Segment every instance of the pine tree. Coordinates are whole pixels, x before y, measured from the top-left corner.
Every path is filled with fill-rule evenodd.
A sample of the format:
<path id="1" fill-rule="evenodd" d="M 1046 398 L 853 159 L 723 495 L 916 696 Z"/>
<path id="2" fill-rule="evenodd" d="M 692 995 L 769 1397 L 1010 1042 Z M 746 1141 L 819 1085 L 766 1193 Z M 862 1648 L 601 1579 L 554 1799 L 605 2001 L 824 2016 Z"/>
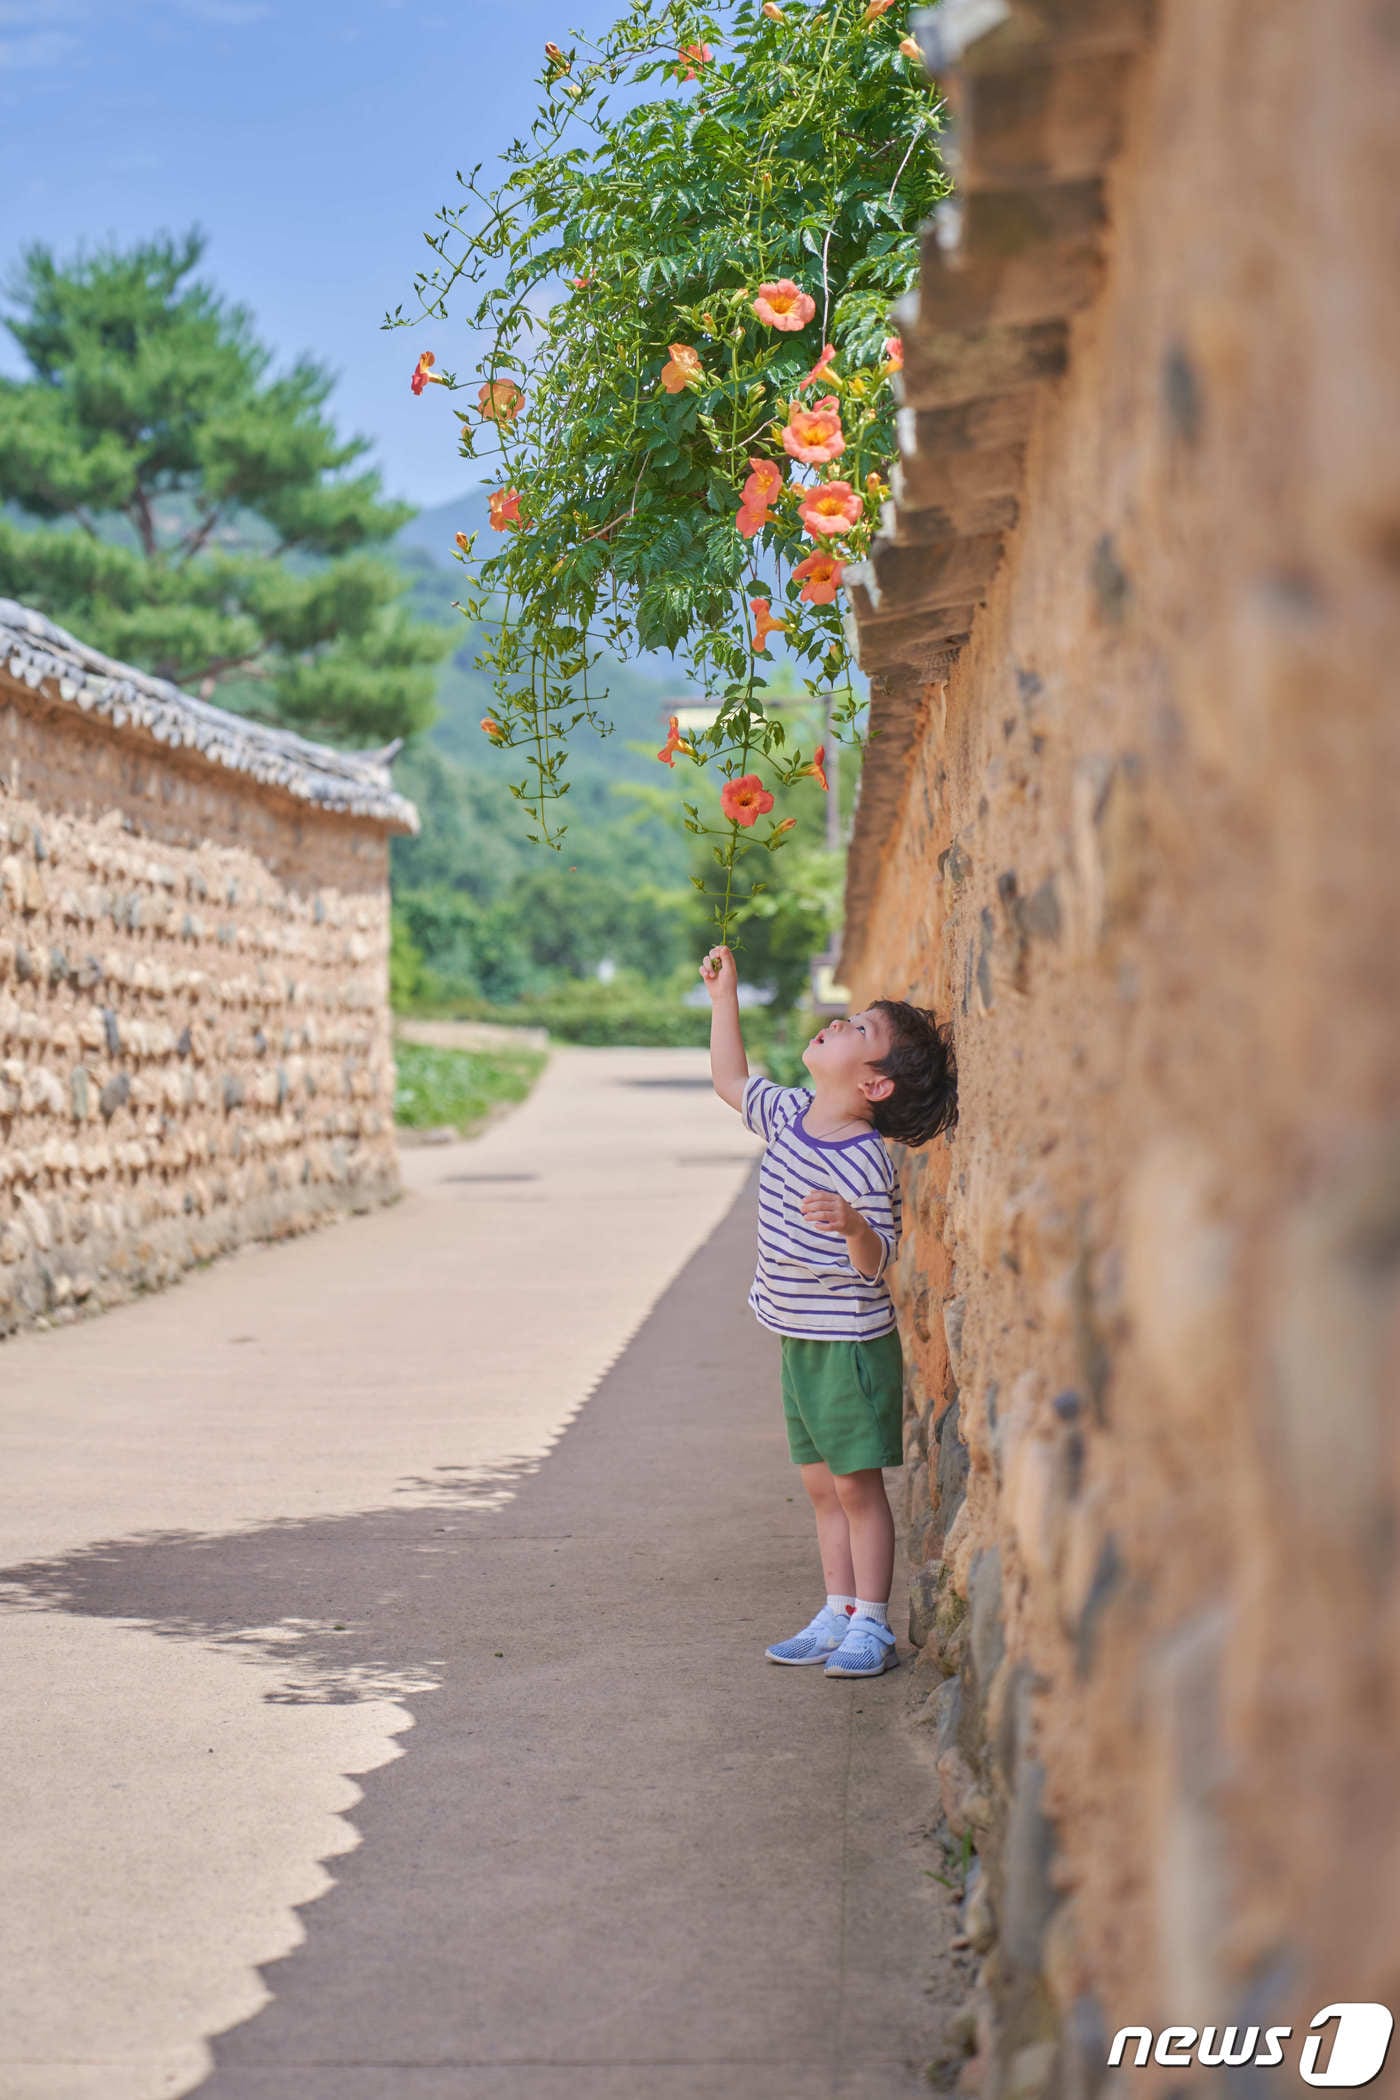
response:
<path id="1" fill-rule="evenodd" d="M 412 621 L 402 603 L 403 573 L 376 550 L 413 512 L 383 499 L 377 471 L 351 471 L 370 448 L 363 438 L 340 439 L 324 409 L 335 375 L 305 356 L 278 378 L 245 308 L 229 304 L 207 283 L 191 278 L 206 245 L 198 230 L 58 263 L 45 245 L 28 247 L 10 284 L 6 327 L 28 362 L 28 378 L 0 382 L 0 593 L 33 605 L 103 651 L 247 714 L 342 743 L 389 739 L 423 727 L 433 716 L 434 666 L 452 644 L 452 631 Z"/>

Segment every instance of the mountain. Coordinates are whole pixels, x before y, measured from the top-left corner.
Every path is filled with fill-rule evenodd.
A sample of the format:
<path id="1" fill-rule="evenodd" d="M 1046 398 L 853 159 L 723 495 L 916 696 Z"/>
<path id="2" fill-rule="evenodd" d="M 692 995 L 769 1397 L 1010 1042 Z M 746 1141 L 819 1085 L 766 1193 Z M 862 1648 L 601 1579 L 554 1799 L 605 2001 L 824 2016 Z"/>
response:
<path id="1" fill-rule="evenodd" d="M 487 494 L 483 487 L 465 491 L 461 497 L 419 512 L 398 534 L 391 548 L 416 566 L 422 556 L 426 558 L 455 578 L 456 572 L 454 539 L 457 532 L 490 534 Z M 688 685 L 683 670 L 667 653 L 641 652 L 627 661 L 643 668 L 664 684 L 672 698 L 685 694 Z"/>
<path id="2" fill-rule="evenodd" d="M 436 746 L 459 763 L 489 762 L 495 757 L 479 726 L 495 702 L 489 676 L 474 664 L 482 646 L 482 632 L 453 607 L 465 576 L 454 557 L 454 533 L 488 528 L 485 494 L 477 489 L 454 501 L 420 512 L 398 535 L 391 548 L 410 579 L 411 610 L 416 618 L 459 625 L 463 641 L 441 668 L 438 696 L 440 716 L 427 735 Z M 670 657 L 652 654 L 622 661 L 605 656 L 590 677 L 590 698 L 597 714 L 614 728 L 603 737 L 583 725 L 575 732 L 571 754 L 609 777 L 656 779 L 637 756 L 624 749 L 627 738 L 643 740 L 655 750 L 665 741 L 666 709 L 689 695 L 685 673 Z"/>
<path id="3" fill-rule="evenodd" d="M 489 529 L 487 493 L 479 488 L 468 491 L 460 498 L 419 512 L 402 528 L 393 544 L 395 551 L 426 553 L 438 566 L 451 571 L 456 532 Z"/>
<path id="4" fill-rule="evenodd" d="M 424 827 L 420 837 L 393 841 L 394 879 L 406 888 L 444 887 L 499 896 L 513 875 L 555 863 L 526 839 L 531 820 L 508 793 L 509 781 L 536 785 L 526 746 L 503 752 L 490 743 L 479 725 L 497 706 L 489 672 L 475 666 L 485 637 L 454 605 L 466 577 L 452 546 L 456 532 L 489 529 L 485 492 L 479 489 L 419 513 L 398 535 L 391 548 L 409 579 L 409 605 L 415 618 L 458 626 L 462 641 L 438 671 L 438 719 L 395 762 L 395 782 L 418 804 Z M 590 674 L 590 702 L 609 732 L 597 732 L 584 722 L 571 729 L 565 769 L 568 797 L 549 804 L 551 826 L 568 824 L 567 860 L 587 869 L 645 867 L 651 879 L 684 887 L 687 871 L 686 836 L 680 824 L 647 813 L 633 796 L 616 792 L 627 783 L 662 791 L 673 782 L 655 758 L 665 739 L 666 713 L 688 691 L 684 674 L 665 657 L 623 662 L 605 657 Z"/>
<path id="5" fill-rule="evenodd" d="M 438 717 L 424 735 L 413 738 L 395 765 L 395 781 L 421 806 L 424 836 L 393 841 L 396 874 L 411 882 L 497 888 L 512 868 L 539 865 L 539 850 L 527 842 L 528 818 L 508 792 L 509 781 L 535 781 L 524 750 L 498 751 L 479 728 L 497 704 L 488 673 L 475 668 L 483 637 L 453 606 L 465 579 L 453 545 L 455 532 L 489 528 L 485 490 L 477 488 L 450 502 L 420 511 L 383 551 L 406 573 L 409 607 L 416 618 L 457 628 L 461 641 L 438 670 Z M 679 826 L 647 822 L 631 833 L 623 822 L 638 804 L 613 792 L 624 781 L 665 788 L 673 780 L 654 757 L 665 740 L 667 708 L 688 692 L 684 674 L 665 657 L 622 663 L 608 658 L 590 677 L 590 699 L 611 732 L 602 735 L 583 723 L 571 731 L 566 770 L 570 794 L 550 807 L 550 823 L 568 822 L 572 860 L 612 859 L 629 838 L 643 846 L 656 874 L 684 881 L 684 834 Z M 242 513 L 221 527 L 217 543 L 232 550 L 270 552 L 274 535 L 259 517 Z M 185 527 L 193 514 L 189 496 L 174 490 L 160 498 L 160 525 L 172 535 Z M 115 515 L 97 521 L 104 538 L 135 544 L 131 526 Z M 226 688 L 216 696 L 222 705 L 238 707 L 238 691 Z M 283 557 L 294 570 L 316 566 L 309 556 Z M 36 522 L 4 504 L 0 511 L 28 525 Z"/>

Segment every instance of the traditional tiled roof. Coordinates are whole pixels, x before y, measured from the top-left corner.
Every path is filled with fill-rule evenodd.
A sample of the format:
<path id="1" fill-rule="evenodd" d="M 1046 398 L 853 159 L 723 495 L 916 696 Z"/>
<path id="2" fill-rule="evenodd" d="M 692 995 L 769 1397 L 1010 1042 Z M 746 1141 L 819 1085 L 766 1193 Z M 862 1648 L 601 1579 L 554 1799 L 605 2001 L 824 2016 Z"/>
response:
<path id="1" fill-rule="evenodd" d="M 420 824 L 415 806 L 393 788 L 387 763 L 376 754 L 341 752 L 282 729 L 265 726 L 196 698 L 169 682 L 103 656 L 37 612 L 0 597 L 0 671 L 45 695 L 172 748 L 195 753 L 210 765 L 228 768 L 325 810 L 377 823 L 391 830 L 417 832 Z"/>
<path id="2" fill-rule="evenodd" d="M 923 230 L 919 287 L 894 310 L 904 349 L 891 494 L 867 560 L 846 570 L 850 643 L 871 684 L 870 727 L 848 860 L 840 979 L 849 982 L 865 938 L 884 846 L 895 824 L 923 691 L 950 672 L 969 636 L 1018 518 L 1028 438 L 1044 390 L 1067 369 L 1070 318 L 1093 299 L 1103 270 L 1104 172 L 1118 149 L 1129 68 L 1151 25 L 1152 0 L 947 0 L 915 14 L 912 26 L 928 71 L 943 90 L 952 122 L 941 143 L 956 188 Z"/>

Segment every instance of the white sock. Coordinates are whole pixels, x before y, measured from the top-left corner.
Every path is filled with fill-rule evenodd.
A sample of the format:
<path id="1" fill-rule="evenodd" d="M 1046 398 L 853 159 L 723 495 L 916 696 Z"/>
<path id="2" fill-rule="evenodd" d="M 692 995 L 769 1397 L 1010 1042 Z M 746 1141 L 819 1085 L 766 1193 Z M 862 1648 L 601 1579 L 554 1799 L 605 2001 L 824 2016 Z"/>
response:
<path id="1" fill-rule="evenodd" d="M 850 1617 L 857 1608 L 857 1600 L 852 1596 L 829 1594 L 826 1599 L 827 1608 L 838 1617 Z"/>
<path id="2" fill-rule="evenodd" d="M 855 1599 L 855 1616 L 873 1619 L 883 1626 L 888 1627 L 888 1601 L 871 1601 Z"/>

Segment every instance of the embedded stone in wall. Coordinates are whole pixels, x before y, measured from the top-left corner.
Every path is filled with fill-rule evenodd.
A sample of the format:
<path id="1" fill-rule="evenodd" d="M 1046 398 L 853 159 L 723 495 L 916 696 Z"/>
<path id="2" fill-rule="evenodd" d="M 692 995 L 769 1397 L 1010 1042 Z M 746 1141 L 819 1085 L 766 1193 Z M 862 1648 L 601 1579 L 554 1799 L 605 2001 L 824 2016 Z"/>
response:
<path id="1" fill-rule="evenodd" d="M 1131 1330 L 1160 1398 L 1188 1420 L 1218 1410 L 1230 1381 L 1243 1371 L 1235 1327 L 1237 1234 L 1226 1221 L 1227 1200 L 1218 1166 L 1204 1147 L 1184 1132 L 1165 1132 L 1145 1148 L 1130 1177 L 1125 1195 L 1126 1307 Z"/>

